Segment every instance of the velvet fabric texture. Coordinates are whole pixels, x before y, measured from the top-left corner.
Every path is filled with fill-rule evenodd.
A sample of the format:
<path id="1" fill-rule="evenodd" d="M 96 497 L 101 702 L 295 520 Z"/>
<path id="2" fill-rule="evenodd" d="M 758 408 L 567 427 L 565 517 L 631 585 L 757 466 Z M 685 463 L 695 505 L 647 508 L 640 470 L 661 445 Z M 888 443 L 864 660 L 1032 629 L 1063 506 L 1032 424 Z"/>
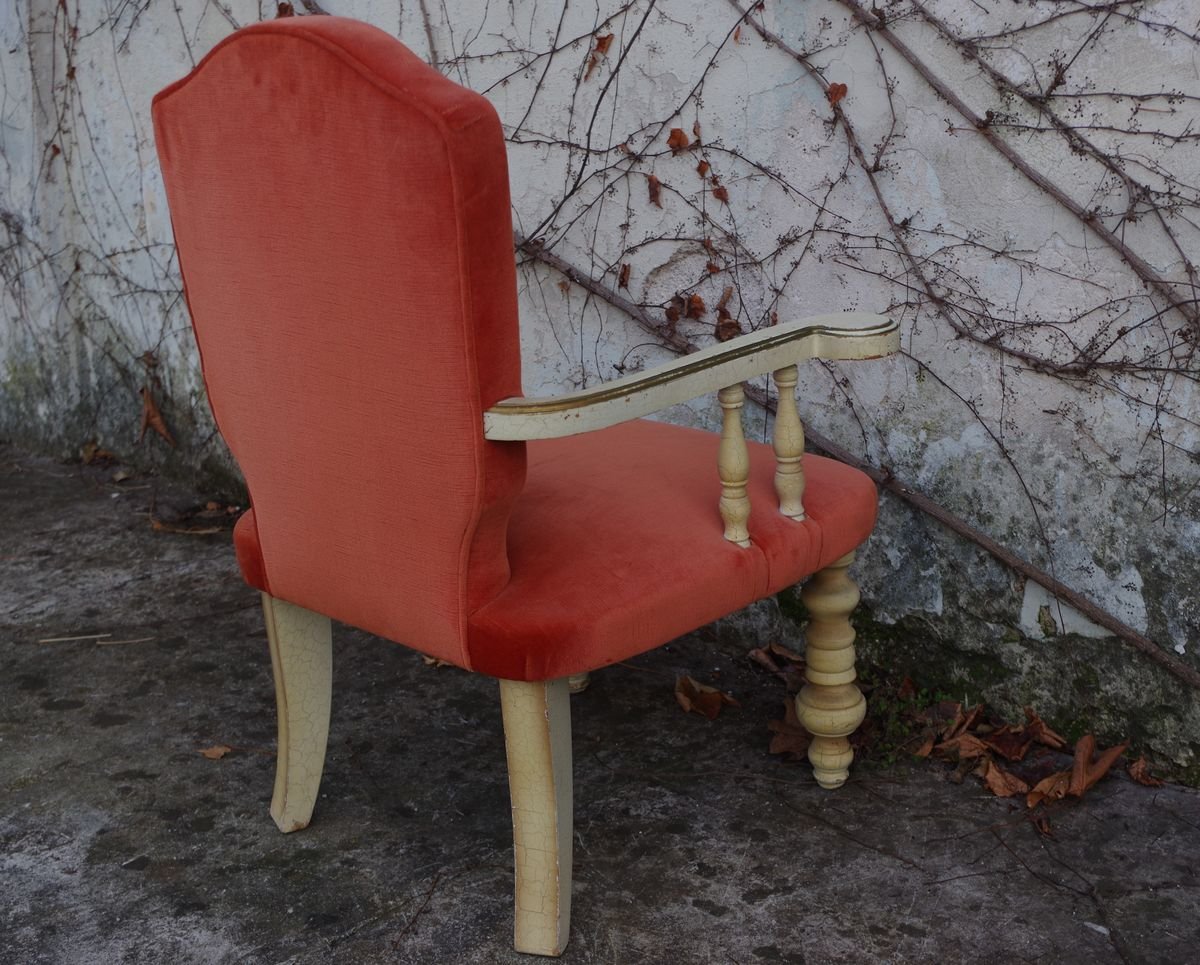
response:
<path id="1" fill-rule="evenodd" d="M 515 272 L 505 150 L 499 120 L 488 101 L 440 76 L 384 32 L 344 18 L 305 17 L 258 24 L 239 31 L 216 47 L 189 76 L 157 95 L 153 108 L 155 131 L 187 295 L 215 418 L 246 479 L 253 503 L 258 557 L 240 556 L 247 578 L 276 596 L 466 666 L 466 617 L 509 581 L 505 537 L 508 515 L 524 477 L 524 446 L 484 441 L 481 412 L 501 398 L 521 394 Z"/>
<path id="2" fill-rule="evenodd" d="M 877 493 L 868 477 L 830 460 L 806 456 L 806 522 L 780 516 L 773 487 L 774 453 L 751 443 L 751 548 L 736 547 L 721 535 L 716 435 L 642 420 L 575 437 L 526 444 L 484 440 L 482 412 L 501 398 L 521 395 L 515 276 L 505 150 L 499 120 L 487 101 L 443 78 L 382 31 L 338 17 L 307 17 L 261 23 L 235 33 L 153 103 L 155 131 L 187 295 L 215 418 L 246 478 L 254 506 L 237 524 L 234 543 L 245 580 L 270 594 L 473 670 L 511 679 L 550 679 L 595 668 L 643 652 L 796 582 L 858 546 L 874 526 Z"/>

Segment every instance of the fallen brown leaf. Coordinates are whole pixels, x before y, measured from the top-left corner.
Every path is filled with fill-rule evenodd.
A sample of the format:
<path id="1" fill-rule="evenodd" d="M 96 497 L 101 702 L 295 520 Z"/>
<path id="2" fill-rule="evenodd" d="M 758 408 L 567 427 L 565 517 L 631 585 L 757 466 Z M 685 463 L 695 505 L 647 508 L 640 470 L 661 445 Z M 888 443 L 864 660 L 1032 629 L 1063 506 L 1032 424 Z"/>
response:
<path id="1" fill-rule="evenodd" d="M 1040 781 L 1029 793 L 1026 798 L 1027 807 L 1031 808 L 1045 801 L 1055 801 L 1061 799 L 1067 792 L 1070 785 L 1071 777 L 1071 771 L 1060 771 L 1052 774 Z"/>
<path id="2" fill-rule="evenodd" d="M 771 655 L 768 650 L 761 648 L 755 648 L 748 651 L 747 656 L 773 673 L 782 673 L 783 669 L 774 659 Z"/>
<path id="3" fill-rule="evenodd" d="M 1076 755 L 1072 773 L 1071 785 L 1068 793 L 1076 797 L 1080 797 L 1106 775 L 1115 763 L 1124 754 L 1130 743 L 1126 741 L 1105 751 L 1093 761 L 1092 756 L 1095 746 L 1094 738 L 1090 735 L 1086 735 L 1076 744 Z M 1082 758 L 1083 763 L 1081 768 L 1080 762 Z"/>
<path id="4" fill-rule="evenodd" d="M 934 749 L 940 754 L 948 756 L 952 755 L 959 760 L 968 760 L 978 758 L 987 754 L 987 748 L 980 739 L 970 734 L 963 733 L 949 740 L 938 744 Z"/>
<path id="5" fill-rule="evenodd" d="M 86 465 L 95 465 L 99 467 L 105 467 L 119 461 L 118 457 L 110 451 L 100 447 L 96 440 L 89 440 L 80 448 L 80 459 Z"/>
<path id="6" fill-rule="evenodd" d="M 721 184 L 712 189 L 712 196 L 719 201 L 725 204 L 729 204 L 729 196 L 727 188 Z"/>
<path id="7" fill-rule="evenodd" d="M 1016 762 L 1023 760 L 1034 740 L 1033 736 L 1025 729 L 1015 730 L 1009 725 L 1004 725 L 983 738 L 983 743 L 1009 761 Z"/>
<path id="8" fill-rule="evenodd" d="M 1019 794 L 1027 794 L 1030 789 L 1027 783 L 1020 778 L 1004 769 L 988 757 L 983 757 L 976 772 L 982 778 L 986 787 L 995 795 L 999 797 L 1009 797 Z"/>
<path id="9" fill-rule="evenodd" d="M 1032 707 L 1025 707 L 1024 712 L 1028 722 L 1025 729 L 1037 742 L 1054 749 L 1061 749 L 1066 747 L 1067 743 L 1065 739 L 1049 728 Z"/>
<path id="10" fill-rule="evenodd" d="M 1137 783 L 1149 787 L 1160 787 L 1164 785 L 1163 781 L 1152 776 L 1144 756 L 1139 756 L 1139 758 L 1130 764 L 1127 770 L 1129 777 Z"/>
<path id="11" fill-rule="evenodd" d="M 693 293 L 688 297 L 686 315 L 688 318 L 698 320 L 703 318 L 707 311 L 705 301 L 699 294 Z"/>
<path id="12" fill-rule="evenodd" d="M 724 705 L 740 706 L 739 702 L 733 697 L 710 686 L 699 683 L 689 676 L 685 675 L 677 679 L 675 687 L 675 697 L 682 708 L 686 711 L 692 711 L 701 714 L 710 720 L 716 719 Z"/>
<path id="13" fill-rule="evenodd" d="M 150 521 L 153 530 L 157 532 L 190 535 L 211 535 L 222 532 L 223 528 L 219 526 L 191 526 L 167 522 L 151 516 Z"/>
<path id="14" fill-rule="evenodd" d="M 688 149 L 692 142 L 682 128 L 671 128 L 668 139 L 668 146 L 671 150 L 674 156 Z"/>
<path id="15" fill-rule="evenodd" d="M 770 720 L 767 727 L 774 733 L 767 751 L 771 754 L 786 754 L 789 760 L 799 761 L 806 758 L 808 748 L 811 742 L 811 735 L 802 727 L 795 710 L 795 700 L 789 699 L 784 701 L 786 714 L 782 720 Z"/>
<path id="16" fill-rule="evenodd" d="M 848 92 L 848 86 L 843 83 L 832 83 L 826 92 L 827 98 L 831 105 L 835 105 L 845 98 Z"/>
<path id="17" fill-rule="evenodd" d="M 696 169 L 699 176 L 703 178 L 706 177 L 710 169 L 710 166 L 709 162 L 705 160 L 701 160 L 697 165 Z"/>
<path id="18" fill-rule="evenodd" d="M 217 760 L 221 759 L 234 750 L 230 746 L 217 744 L 210 747 L 199 750 L 201 755 L 210 760 Z"/>
<path id="19" fill-rule="evenodd" d="M 629 263 L 626 263 L 621 265 L 618 276 L 618 287 L 622 289 L 628 289 L 631 267 Z"/>

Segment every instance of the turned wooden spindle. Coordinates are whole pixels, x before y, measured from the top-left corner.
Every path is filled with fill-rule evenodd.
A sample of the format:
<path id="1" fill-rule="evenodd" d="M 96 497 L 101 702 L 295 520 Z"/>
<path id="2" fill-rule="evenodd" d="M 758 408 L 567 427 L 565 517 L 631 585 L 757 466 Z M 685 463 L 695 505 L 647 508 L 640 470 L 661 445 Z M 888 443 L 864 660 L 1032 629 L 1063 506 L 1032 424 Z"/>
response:
<path id="1" fill-rule="evenodd" d="M 773 376 L 778 389 L 778 399 L 773 438 L 773 446 L 777 461 L 775 484 L 781 513 L 798 521 L 806 519 L 802 501 L 805 483 L 802 461 L 804 446 L 804 431 L 795 400 L 795 390 L 798 380 L 798 370 L 795 364 L 774 371 Z"/>
<path id="2" fill-rule="evenodd" d="M 808 754 L 817 781 L 823 788 L 837 788 L 845 782 L 853 755 L 847 738 L 865 718 L 866 702 L 856 684 L 854 639 L 855 633 L 848 618 L 860 599 L 859 589 L 846 572 L 854 557 L 853 551 L 815 574 L 800 593 L 811 617 L 806 633 L 806 684 L 797 697 L 797 715 L 803 726 L 813 735 Z"/>
<path id="3" fill-rule="evenodd" d="M 749 457 L 742 426 L 741 413 L 745 397 L 741 383 L 720 390 L 718 396 L 722 411 L 722 428 L 718 454 L 718 466 L 722 489 L 719 505 L 719 510 L 725 526 L 724 537 L 742 547 L 751 546 L 747 525 L 750 509 L 747 487 L 749 472 Z"/>

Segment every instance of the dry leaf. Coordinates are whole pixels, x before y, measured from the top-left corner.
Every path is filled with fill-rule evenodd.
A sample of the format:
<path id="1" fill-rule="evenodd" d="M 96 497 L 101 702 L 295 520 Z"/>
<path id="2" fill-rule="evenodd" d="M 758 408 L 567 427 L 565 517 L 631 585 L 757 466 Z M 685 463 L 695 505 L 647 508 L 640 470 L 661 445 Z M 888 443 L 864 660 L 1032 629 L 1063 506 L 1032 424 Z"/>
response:
<path id="1" fill-rule="evenodd" d="M 680 128 L 671 128 L 667 143 L 674 156 L 688 149 L 691 143 L 686 133 Z"/>
<path id="2" fill-rule="evenodd" d="M 438 668 L 449 666 L 453 666 L 449 662 L 425 654 L 421 654 L 423 665 Z"/>
<path id="3" fill-rule="evenodd" d="M 721 270 L 720 266 L 709 260 L 706 264 L 706 270 L 711 274 L 715 274 L 720 272 Z"/>
<path id="4" fill-rule="evenodd" d="M 1130 743 L 1126 741 L 1102 753 L 1095 761 L 1090 763 L 1085 784 L 1083 790 L 1088 790 L 1106 775 L 1115 763 L 1125 752 Z"/>
<path id="5" fill-rule="evenodd" d="M 1066 740 L 1048 727 L 1045 723 L 1034 711 L 1030 706 L 1023 709 L 1027 719 L 1026 732 L 1038 742 L 1046 746 L 1056 749 L 1064 748 L 1067 744 Z"/>
<path id="6" fill-rule="evenodd" d="M 662 208 L 661 197 L 661 183 L 657 177 L 652 173 L 647 176 L 647 181 L 649 197 L 649 202 L 657 207 Z"/>
<path id="7" fill-rule="evenodd" d="M 293 5 L 289 2 L 277 2 L 276 19 L 290 17 L 294 16 L 294 12 Z"/>
<path id="8" fill-rule="evenodd" d="M 766 649 L 758 648 L 754 648 L 749 651 L 747 655 L 748 657 L 773 673 L 782 674 L 783 670 Z"/>
<path id="9" fill-rule="evenodd" d="M 614 38 L 614 34 L 610 34 L 596 37 L 595 46 L 591 55 L 589 61 L 584 77 L 585 81 L 589 79 L 610 47 Z"/>
<path id="10" fill-rule="evenodd" d="M 138 442 L 142 442 L 148 428 L 152 428 L 157 433 L 173 448 L 176 444 L 164 421 L 158 408 L 148 388 L 143 386 L 139 391 L 143 401 L 140 431 Z"/>
<path id="11" fill-rule="evenodd" d="M 1054 837 L 1049 822 L 1044 815 L 1032 815 L 1030 821 L 1042 836 Z"/>
<path id="12" fill-rule="evenodd" d="M 218 745 L 202 749 L 198 752 L 206 758 L 210 760 L 220 760 L 234 749 L 226 745 Z"/>
<path id="13" fill-rule="evenodd" d="M 1027 729 L 1015 730 L 1008 725 L 1004 725 L 983 738 L 985 744 L 990 748 L 1008 760 L 1015 762 L 1023 760 L 1032 744 L 1034 739 Z"/>
<path id="14" fill-rule="evenodd" d="M 952 752 L 958 760 L 976 759 L 987 754 L 987 748 L 979 738 L 969 733 L 963 733 L 936 746 L 936 750 L 940 753 L 948 755 Z"/>
<path id="15" fill-rule="evenodd" d="M 826 92 L 826 96 L 831 105 L 835 105 L 845 98 L 848 92 L 848 88 L 846 84 L 842 83 L 832 83 Z"/>
<path id="16" fill-rule="evenodd" d="M 698 320 L 703 318 L 706 312 L 706 306 L 704 300 L 699 294 L 693 293 L 687 299 L 686 317 L 692 319 Z"/>
<path id="17" fill-rule="evenodd" d="M 95 465 L 99 467 L 105 467 L 118 461 L 117 456 L 111 452 L 100 447 L 96 440 L 89 440 L 80 448 L 80 459 L 86 465 Z"/>
<path id="18" fill-rule="evenodd" d="M 1068 793 L 1076 797 L 1081 797 L 1086 790 L 1089 770 L 1095 747 L 1095 741 L 1092 735 L 1088 734 L 1083 736 L 1077 741 L 1074 751 L 1074 757 Z"/>
<path id="19" fill-rule="evenodd" d="M 743 333 L 740 325 L 738 321 L 726 312 L 723 311 L 718 314 L 718 318 L 715 327 L 715 336 L 719 342 L 725 342 L 738 337 Z"/>
<path id="20" fill-rule="evenodd" d="M 711 167 L 708 161 L 702 159 L 697 165 L 696 171 L 702 178 L 706 177 Z"/>
<path id="21" fill-rule="evenodd" d="M 1029 793 L 1026 798 L 1027 807 L 1031 808 L 1045 801 L 1053 802 L 1062 798 L 1067 792 L 1070 785 L 1071 771 L 1060 771 L 1052 774 L 1040 781 Z"/>
<path id="22" fill-rule="evenodd" d="M 735 28 L 732 38 L 735 44 L 740 44 L 741 31 L 741 27 L 740 25 Z"/>
<path id="23" fill-rule="evenodd" d="M 718 184 L 711 192 L 713 197 L 724 204 L 728 204 L 729 200 L 729 196 L 726 187 Z"/>
<path id="24" fill-rule="evenodd" d="M 701 127 L 700 123 L 697 118 L 693 125 L 693 134 L 696 139 L 697 144 L 699 144 L 701 137 Z"/>
<path id="25" fill-rule="evenodd" d="M 725 288 L 716 306 L 717 316 L 715 331 L 716 338 L 723 343 L 742 334 L 740 323 L 732 317 L 727 307 L 733 295 L 733 288 L 730 286 Z"/>
<path id="26" fill-rule="evenodd" d="M 622 289 L 628 289 L 631 267 L 629 263 L 621 264 L 618 277 L 618 287 Z"/>
<path id="27" fill-rule="evenodd" d="M 773 733 L 768 750 L 769 754 L 786 754 L 790 760 L 796 761 L 805 760 L 812 736 L 803 728 L 796 713 L 794 699 L 784 700 L 785 710 L 785 719 L 769 721 L 768 727 Z"/>
<path id="28" fill-rule="evenodd" d="M 153 530 L 157 532 L 191 535 L 212 535 L 222 532 L 222 526 L 190 526 L 166 522 L 151 516 L 150 521 Z"/>
<path id="29" fill-rule="evenodd" d="M 686 307 L 686 303 L 680 294 L 675 294 L 665 309 L 665 315 L 673 330 L 676 322 L 682 317 Z"/>
<path id="30" fill-rule="evenodd" d="M 675 687 L 675 697 L 682 708 L 686 711 L 693 711 L 702 715 L 711 720 L 716 718 L 724 705 L 740 706 L 739 702 L 731 696 L 712 687 L 700 683 L 685 674 L 677 679 Z"/>
<path id="31" fill-rule="evenodd" d="M 1129 777 L 1137 783 L 1149 787 L 1160 787 L 1164 785 L 1163 781 L 1152 776 L 1144 756 L 1139 756 L 1138 759 L 1130 764 L 1127 770 Z"/>
<path id="32" fill-rule="evenodd" d="M 995 795 L 999 797 L 1009 797 L 1019 794 L 1027 794 L 1030 789 L 1027 783 L 1015 775 L 1005 770 L 989 758 L 983 757 L 976 771 L 977 775 L 983 779 L 986 787 Z"/>

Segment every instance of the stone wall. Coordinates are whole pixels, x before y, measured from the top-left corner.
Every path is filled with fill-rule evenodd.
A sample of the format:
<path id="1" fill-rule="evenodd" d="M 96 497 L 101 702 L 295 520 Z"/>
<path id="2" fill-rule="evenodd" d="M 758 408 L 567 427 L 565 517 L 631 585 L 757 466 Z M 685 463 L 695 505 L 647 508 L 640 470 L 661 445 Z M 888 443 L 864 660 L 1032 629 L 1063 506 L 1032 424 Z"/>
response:
<path id="1" fill-rule="evenodd" d="M 671 335 L 703 345 L 717 333 L 846 308 L 885 312 L 903 321 L 903 354 L 886 362 L 805 365 L 802 408 L 811 428 L 902 481 L 1087 597 L 1191 668 L 1200 645 L 1200 411 L 1196 274 L 1200 169 L 1196 24 L 1185 0 L 1089 7 L 1075 0 L 891 3 L 865 11 L 852 0 L 768 1 L 748 15 L 729 0 L 486 5 L 463 0 L 321 0 L 326 11 L 371 20 L 495 103 L 509 139 L 515 227 L 538 245 L 519 254 L 526 389 L 532 395 L 583 386 L 672 357 Z M 211 422 L 184 309 L 149 119 L 149 99 L 237 26 L 277 15 L 278 4 L 240 0 L 182 0 L 174 4 L 19 0 L 0 9 L 0 306 L 0 434 L 69 457 L 91 440 L 133 462 L 221 486 L 236 477 Z M 937 522 L 889 494 L 858 569 L 867 600 L 865 652 L 935 686 L 1014 708 L 1029 701 L 1058 722 L 1116 737 L 1129 733 L 1180 768 L 1200 769 L 1200 702 L 1194 689 Z M 143 391 L 156 401 L 177 444 L 138 436 Z M 665 417 L 713 426 L 715 402 L 701 399 Z M 567 260 L 595 284 L 573 284 L 541 254 Z M 770 415 L 751 411 L 747 430 L 765 438 Z M 613 294 L 637 304 L 637 317 L 614 305 Z"/>

